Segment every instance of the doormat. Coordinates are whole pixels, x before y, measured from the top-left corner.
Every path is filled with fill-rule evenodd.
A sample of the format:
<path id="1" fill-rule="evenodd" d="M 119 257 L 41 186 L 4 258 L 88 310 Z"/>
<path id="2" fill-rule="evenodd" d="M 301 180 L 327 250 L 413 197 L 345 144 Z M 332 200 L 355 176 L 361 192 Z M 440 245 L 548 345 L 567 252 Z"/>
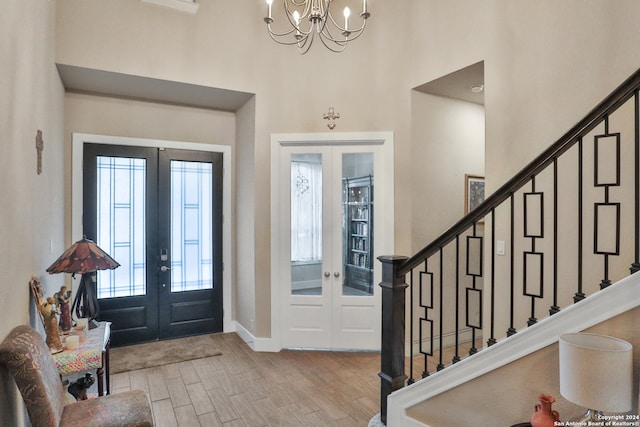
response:
<path id="1" fill-rule="evenodd" d="M 220 355 L 222 354 L 215 344 L 211 335 L 196 336 L 118 347 L 110 349 L 109 365 L 110 369 L 110 374 L 114 374 L 153 367 Z"/>

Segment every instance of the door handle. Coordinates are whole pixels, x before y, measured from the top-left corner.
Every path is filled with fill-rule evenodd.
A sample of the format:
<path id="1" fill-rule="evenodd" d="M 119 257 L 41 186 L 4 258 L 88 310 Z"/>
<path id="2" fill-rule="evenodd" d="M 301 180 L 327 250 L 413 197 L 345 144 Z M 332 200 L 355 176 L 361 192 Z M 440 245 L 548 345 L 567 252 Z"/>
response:
<path id="1" fill-rule="evenodd" d="M 171 270 L 171 268 L 164 265 L 160 267 L 160 271 L 163 272 L 165 272 Z"/>
<path id="2" fill-rule="evenodd" d="M 334 277 L 337 278 L 340 276 L 340 272 L 336 271 L 335 273 L 334 271 Z"/>
<path id="3" fill-rule="evenodd" d="M 330 278 L 330 272 L 326 271 L 324 273 L 324 277 L 328 278 L 329 276 Z"/>

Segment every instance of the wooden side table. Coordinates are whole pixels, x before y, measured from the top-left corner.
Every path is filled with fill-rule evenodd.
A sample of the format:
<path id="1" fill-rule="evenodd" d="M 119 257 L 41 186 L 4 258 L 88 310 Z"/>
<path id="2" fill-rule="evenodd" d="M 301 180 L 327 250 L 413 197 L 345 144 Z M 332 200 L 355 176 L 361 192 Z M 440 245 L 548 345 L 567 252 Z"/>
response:
<path id="1" fill-rule="evenodd" d="M 68 375 L 74 373 L 90 371 L 95 369 L 98 383 L 98 396 L 104 395 L 105 387 L 105 370 L 106 372 L 106 394 L 110 394 L 109 368 L 110 322 L 100 322 L 98 327 L 87 331 L 85 335 L 85 341 L 81 343 L 78 349 L 68 350 L 52 355 L 60 375 Z"/>

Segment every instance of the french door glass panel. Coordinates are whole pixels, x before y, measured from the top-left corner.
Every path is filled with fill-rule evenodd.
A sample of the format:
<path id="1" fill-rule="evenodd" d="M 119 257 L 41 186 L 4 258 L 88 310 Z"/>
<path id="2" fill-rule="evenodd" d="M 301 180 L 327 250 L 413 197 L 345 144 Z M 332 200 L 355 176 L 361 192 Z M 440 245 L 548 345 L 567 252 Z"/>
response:
<path id="1" fill-rule="evenodd" d="M 291 295 L 322 295 L 323 231 L 323 172 L 322 155 L 318 153 L 291 154 L 290 216 L 291 220 Z M 373 262 L 371 255 L 373 251 L 373 153 L 342 153 L 342 189 L 334 189 L 342 192 L 341 214 L 342 234 L 342 264 L 340 268 L 342 280 L 342 296 L 373 296 Z"/>
<path id="2" fill-rule="evenodd" d="M 98 298 L 109 298 L 146 295 L 146 247 L 145 242 L 146 214 L 145 210 L 146 190 L 146 159 L 136 158 L 98 156 L 96 160 L 97 170 L 97 244 L 121 264 L 118 269 L 98 271 L 97 290 Z"/>
<path id="3" fill-rule="evenodd" d="M 291 217 L 291 294 L 296 295 L 322 295 L 322 236 L 323 230 L 322 193 L 323 189 L 322 184 L 323 175 L 321 154 L 314 153 L 310 154 L 291 154 L 291 187 L 290 191 Z"/>
<path id="4" fill-rule="evenodd" d="M 373 174 L 374 170 L 373 153 L 342 153 L 342 180 L 343 184 L 342 193 L 342 217 L 343 235 L 342 246 L 343 254 L 342 295 L 349 296 L 373 296 Z"/>
<path id="5" fill-rule="evenodd" d="M 213 266 L 212 259 L 213 255 L 212 230 L 212 163 L 171 160 L 171 292 L 181 292 L 213 288 Z"/>

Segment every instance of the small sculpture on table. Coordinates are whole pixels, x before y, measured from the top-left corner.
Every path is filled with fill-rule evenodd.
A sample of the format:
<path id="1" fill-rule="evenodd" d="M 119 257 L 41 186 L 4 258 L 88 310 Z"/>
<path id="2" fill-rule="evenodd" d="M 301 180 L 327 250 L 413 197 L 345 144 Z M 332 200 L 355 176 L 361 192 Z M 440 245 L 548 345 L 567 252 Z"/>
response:
<path id="1" fill-rule="evenodd" d="M 55 302 L 55 298 L 49 297 L 41 303 L 39 309 L 43 318 L 46 335 L 46 342 L 52 354 L 58 353 L 63 351 L 64 347 L 60 338 L 58 326 L 57 309 Z"/>
<path id="2" fill-rule="evenodd" d="M 71 295 L 71 291 L 66 289 L 68 288 L 63 285 L 60 289 L 60 291 L 54 295 L 57 301 L 57 305 L 59 309 L 60 313 L 59 327 L 63 334 L 67 333 L 71 330 L 72 324 L 70 304 Z"/>
<path id="3" fill-rule="evenodd" d="M 57 309 L 55 303 L 55 298 L 51 297 L 47 299 L 44 297 L 41 283 L 37 277 L 33 276 L 29 282 L 32 296 L 35 303 L 36 309 L 41 320 L 46 333 L 46 343 L 49 348 L 51 353 L 54 354 L 64 351 L 64 347 L 62 344 L 59 333 L 57 314 Z"/>

